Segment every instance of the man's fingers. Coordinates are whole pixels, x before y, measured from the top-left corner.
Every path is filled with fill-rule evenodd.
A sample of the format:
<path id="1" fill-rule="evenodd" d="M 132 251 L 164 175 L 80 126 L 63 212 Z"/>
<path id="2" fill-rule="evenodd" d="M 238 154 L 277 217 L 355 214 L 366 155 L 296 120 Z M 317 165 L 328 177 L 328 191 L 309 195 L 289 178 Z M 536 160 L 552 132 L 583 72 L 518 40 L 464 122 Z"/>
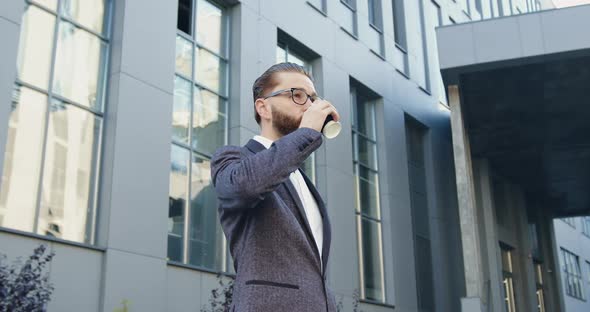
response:
<path id="1" fill-rule="evenodd" d="M 330 104 L 330 105 L 322 110 L 328 115 L 332 115 L 332 116 L 334 119 L 334 121 L 340 121 L 340 116 L 336 109 L 333 105 Z"/>

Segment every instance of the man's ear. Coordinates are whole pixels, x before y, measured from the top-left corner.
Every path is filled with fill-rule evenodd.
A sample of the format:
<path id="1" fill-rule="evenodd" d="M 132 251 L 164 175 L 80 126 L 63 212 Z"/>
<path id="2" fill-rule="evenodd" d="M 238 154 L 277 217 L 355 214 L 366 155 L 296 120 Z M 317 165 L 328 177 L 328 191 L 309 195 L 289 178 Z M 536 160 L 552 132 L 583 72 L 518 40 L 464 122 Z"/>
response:
<path id="1" fill-rule="evenodd" d="M 261 119 L 271 119 L 272 113 L 269 103 L 265 101 L 262 99 L 257 99 L 255 103 L 255 108 L 258 114 L 260 115 Z"/>

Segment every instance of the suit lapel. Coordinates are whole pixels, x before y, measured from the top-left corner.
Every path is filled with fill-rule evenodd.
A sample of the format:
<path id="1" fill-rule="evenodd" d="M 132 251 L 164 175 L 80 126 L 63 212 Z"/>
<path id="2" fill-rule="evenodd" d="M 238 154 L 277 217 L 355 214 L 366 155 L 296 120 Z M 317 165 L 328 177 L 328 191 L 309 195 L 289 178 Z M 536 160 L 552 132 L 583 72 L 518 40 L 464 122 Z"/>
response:
<path id="1" fill-rule="evenodd" d="M 322 256 L 322 269 L 323 267 L 322 275 L 325 276 L 327 262 L 329 255 L 331 239 L 331 230 L 328 216 L 326 207 L 319 193 L 311 181 L 301 169 L 300 171 L 308 188 L 315 199 L 319 209 L 322 217 L 323 233 Z"/>
<path id="2" fill-rule="evenodd" d="M 312 249 L 317 258 L 319 264 L 320 260 L 320 256 L 318 251 L 316 242 L 310 227 L 304 207 L 299 196 L 289 178 L 283 184 L 290 194 L 292 199 L 295 204 L 301 218 L 303 224 L 302 225 L 307 234 L 307 237 L 310 243 Z"/>

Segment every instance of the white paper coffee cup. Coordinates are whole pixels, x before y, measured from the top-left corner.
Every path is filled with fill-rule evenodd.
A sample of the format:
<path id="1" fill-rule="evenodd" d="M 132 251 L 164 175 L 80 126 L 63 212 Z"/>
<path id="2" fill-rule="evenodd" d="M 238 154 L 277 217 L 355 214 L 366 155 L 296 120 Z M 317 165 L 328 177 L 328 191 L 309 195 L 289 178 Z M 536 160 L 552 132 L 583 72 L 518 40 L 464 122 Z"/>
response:
<path id="1" fill-rule="evenodd" d="M 324 126 L 322 130 L 323 135 L 327 138 L 330 139 L 334 138 L 339 135 L 340 132 L 342 128 L 341 124 L 342 123 L 331 120 L 329 120 Z"/>

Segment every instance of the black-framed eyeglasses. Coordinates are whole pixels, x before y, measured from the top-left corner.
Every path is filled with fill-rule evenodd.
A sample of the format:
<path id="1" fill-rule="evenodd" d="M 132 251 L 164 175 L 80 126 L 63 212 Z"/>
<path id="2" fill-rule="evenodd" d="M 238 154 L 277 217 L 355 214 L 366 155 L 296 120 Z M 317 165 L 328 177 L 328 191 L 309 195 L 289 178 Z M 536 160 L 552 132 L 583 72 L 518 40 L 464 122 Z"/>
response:
<path id="1" fill-rule="evenodd" d="M 291 92 L 291 98 L 294 103 L 299 105 L 303 105 L 307 103 L 308 99 L 311 100 L 312 103 L 319 99 L 321 99 L 319 96 L 315 95 L 310 95 L 305 92 L 305 90 L 298 88 L 291 88 L 289 89 L 285 89 L 276 91 L 268 95 L 263 97 L 263 99 L 265 99 L 276 96 L 288 91 Z"/>

